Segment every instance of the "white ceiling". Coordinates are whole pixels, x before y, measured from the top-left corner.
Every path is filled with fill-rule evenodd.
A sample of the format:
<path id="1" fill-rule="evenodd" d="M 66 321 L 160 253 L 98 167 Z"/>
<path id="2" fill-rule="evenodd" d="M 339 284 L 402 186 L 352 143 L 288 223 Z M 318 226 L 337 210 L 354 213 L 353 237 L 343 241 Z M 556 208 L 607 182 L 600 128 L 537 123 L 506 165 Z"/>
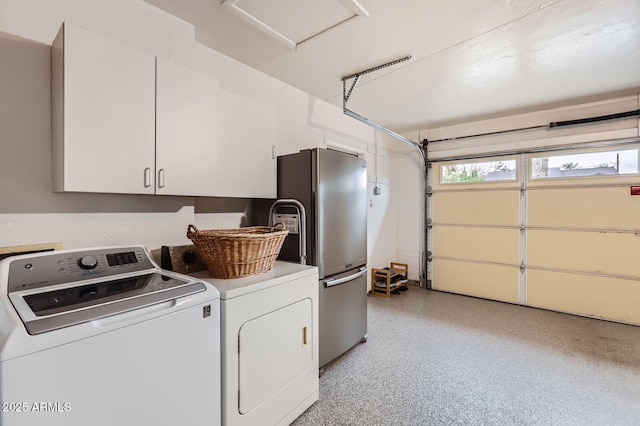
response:
<path id="1" fill-rule="evenodd" d="M 342 77 L 409 55 L 410 60 L 363 76 L 349 103 L 349 109 L 399 132 L 609 97 L 613 94 L 638 94 L 640 90 L 640 0 L 145 0 L 193 24 L 199 42 L 335 105 L 342 106 Z"/>

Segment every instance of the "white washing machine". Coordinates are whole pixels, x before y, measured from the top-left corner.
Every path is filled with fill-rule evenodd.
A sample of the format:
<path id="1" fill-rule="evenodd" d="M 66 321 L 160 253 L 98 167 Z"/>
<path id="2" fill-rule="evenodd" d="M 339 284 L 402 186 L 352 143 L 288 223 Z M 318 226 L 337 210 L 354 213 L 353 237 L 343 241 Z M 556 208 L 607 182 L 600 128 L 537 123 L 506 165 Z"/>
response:
<path id="1" fill-rule="evenodd" d="M 271 271 L 250 277 L 226 280 L 209 278 L 208 272 L 191 272 L 192 276 L 211 283 L 219 290 L 221 299 L 222 372 L 222 413 L 223 425 L 233 426 L 278 425 L 288 425 L 319 399 L 318 303 L 318 267 L 277 261 Z"/>
<path id="2" fill-rule="evenodd" d="M 219 293 L 212 285 L 189 277 L 159 269 L 143 246 L 130 246 L 48 252 L 11 257 L 0 261 L 0 420 L 2 426 L 171 425 L 221 425 L 220 375 Z"/>

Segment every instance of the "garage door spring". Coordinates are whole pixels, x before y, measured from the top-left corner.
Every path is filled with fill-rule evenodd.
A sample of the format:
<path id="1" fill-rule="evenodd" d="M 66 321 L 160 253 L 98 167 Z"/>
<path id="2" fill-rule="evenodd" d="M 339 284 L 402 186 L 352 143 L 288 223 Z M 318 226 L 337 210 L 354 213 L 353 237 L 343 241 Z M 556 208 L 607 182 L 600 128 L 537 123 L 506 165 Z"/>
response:
<path id="1" fill-rule="evenodd" d="M 437 142 L 457 140 L 477 137 L 503 134 L 542 129 L 550 129 L 576 125 L 587 124 L 603 121 L 621 119 L 631 117 L 640 116 L 640 109 L 629 111 L 599 116 L 564 121 L 552 122 L 547 124 L 499 131 L 489 132 L 441 139 L 428 141 L 429 142 Z"/>

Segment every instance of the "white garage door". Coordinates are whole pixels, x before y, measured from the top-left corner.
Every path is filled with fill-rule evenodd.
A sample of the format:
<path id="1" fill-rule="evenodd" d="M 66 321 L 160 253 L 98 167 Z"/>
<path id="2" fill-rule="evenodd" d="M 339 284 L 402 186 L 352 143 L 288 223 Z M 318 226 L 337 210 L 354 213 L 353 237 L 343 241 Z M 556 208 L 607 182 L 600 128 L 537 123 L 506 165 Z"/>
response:
<path id="1" fill-rule="evenodd" d="M 640 196 L 631 195 L 633 185 L 640 185 L 638 144 L 594 149 L 579 149 L 474 160 L 464 160 L 433 163 L 431 169 L 432 194 L 429 198 L 432 230 L 430 240 L 432 289 L 439 290 L 636 324 L 640 322 Z"/>

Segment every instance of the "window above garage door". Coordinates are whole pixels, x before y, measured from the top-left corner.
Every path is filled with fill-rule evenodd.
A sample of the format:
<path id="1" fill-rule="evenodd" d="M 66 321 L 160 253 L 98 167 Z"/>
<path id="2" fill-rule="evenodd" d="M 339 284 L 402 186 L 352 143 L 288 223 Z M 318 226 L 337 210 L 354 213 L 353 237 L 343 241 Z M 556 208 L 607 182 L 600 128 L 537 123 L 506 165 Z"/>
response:
<path id="1" fill-rule="evenodd" d="M 517 168 L 515 159 L 501 159 L 501 160 L 477 162 L 453 162 L 441 165 L 440 172 L 440 184 L 446 184 L 466 183 L 481 182 L 514 181 L 517 179 Z"/>
<path id="2" fill-rule="evenodd" d="M 530 156 L 530 179 L 574 179 L 600 177 L 606 179 L 623 175 L 639 175 L 639 154 L 640 150 L 637 146 L 623 149 L 610 148 L 603 150 L 577 150 L 540 154 Z"/>

